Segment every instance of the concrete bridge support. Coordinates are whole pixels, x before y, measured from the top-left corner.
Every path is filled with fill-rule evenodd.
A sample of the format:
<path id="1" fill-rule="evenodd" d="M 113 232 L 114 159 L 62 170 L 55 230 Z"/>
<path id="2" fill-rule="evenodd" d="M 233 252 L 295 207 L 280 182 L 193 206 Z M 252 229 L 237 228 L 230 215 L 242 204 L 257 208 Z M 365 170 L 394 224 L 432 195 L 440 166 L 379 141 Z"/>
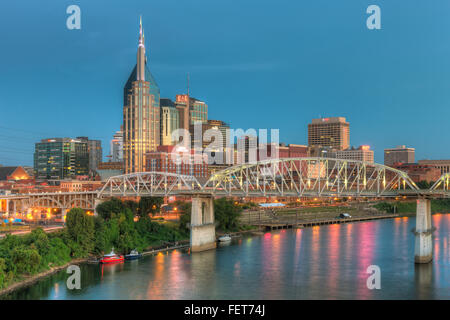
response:
<path id="1" fill-rule="evenodd" d="M 213 197 L 208 195 L 194 195 L 192 199 L 191 220 L 191 225 L 190 242 L 191 252 L 198 252 L 216 248 L 215 226 L 214 219 L 214 204 Z"/>
<path id="2" fill-rule="evenodd" d="M 64 223 L 66 222 L 66 217 L 68 213 L 70 210 L 70 208 L 61 208 L 61 216 Z"/>
<path id="3" fill-rule="evenodd" d="M 429 199 L 419 198 L 417 201 L 416 223 L 415 236 L 415 263 L 428 263 L 432 261 L 433 254 L 432 245 L 432 235 L 433 229 L 431 223 L 431 200 Z"/>
<path id="4" fill-rule="evenodd" d="M 97 206 L 103 203 L 104 202 L 106 201 L 104 199 L 96 198 L 94 200 L 94 216 L 97 216 L 98 214 L 97 210 Z"/>

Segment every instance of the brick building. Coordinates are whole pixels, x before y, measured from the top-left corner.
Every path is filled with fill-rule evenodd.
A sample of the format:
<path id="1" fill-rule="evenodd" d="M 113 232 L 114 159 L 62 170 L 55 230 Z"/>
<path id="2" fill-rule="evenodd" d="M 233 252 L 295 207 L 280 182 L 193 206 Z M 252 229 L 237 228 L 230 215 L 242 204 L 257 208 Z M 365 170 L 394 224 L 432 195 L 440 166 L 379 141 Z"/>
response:
<path id="1" fill-rule="evenodd" d="M 428 165 L 413 163 L 395 163 L 391 166 L 394 168 L 406 172 L 411 179 L 416 183 L 420 181 L 433 182 L 437 181 L 441 177 L 441 173 L 440 169 L 432 165 Z"/>
<path id="2" fill-rule="evenodd" d="M 450 173 L 450 160 L 420 160 L 417 162 L 421 165 L 430 165 L 435 167 L 439 169 L 442 175 L 446 173 Z"/>
<path id="3" fill-rule="evenodd" d="M 208 177 L 208 159 L 206 154 L 194 154 L 194 150 L 188 150 L 183 147 L 175 146 L 159 146 L 156 151 L 146 153 L 146 165 L 147 171 L 160 172 L 164 172 L 194 176 L 198 178 L 204 178 Z"/>

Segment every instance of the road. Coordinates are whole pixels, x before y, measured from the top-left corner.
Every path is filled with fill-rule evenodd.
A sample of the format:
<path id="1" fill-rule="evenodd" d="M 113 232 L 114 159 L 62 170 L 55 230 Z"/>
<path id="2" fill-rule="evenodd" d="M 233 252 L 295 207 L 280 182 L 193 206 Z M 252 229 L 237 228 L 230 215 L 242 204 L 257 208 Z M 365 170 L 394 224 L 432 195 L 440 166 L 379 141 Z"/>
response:
<path id="1" fill-rule="evenodd" d="M 29 233 L 34 229 L 30 229 L 28 230 L 15 231 L 13 232 L 0 234 L 0 239 L 5 237 L 7 235 L 5 234 L 17 235 L 21 235 Z M 49 227 L 43 227 L 43 230 L 48 233 L 49 232 L 53 232 L 59 230 L 63 228 L 63 226 L 51 226 Z"/>

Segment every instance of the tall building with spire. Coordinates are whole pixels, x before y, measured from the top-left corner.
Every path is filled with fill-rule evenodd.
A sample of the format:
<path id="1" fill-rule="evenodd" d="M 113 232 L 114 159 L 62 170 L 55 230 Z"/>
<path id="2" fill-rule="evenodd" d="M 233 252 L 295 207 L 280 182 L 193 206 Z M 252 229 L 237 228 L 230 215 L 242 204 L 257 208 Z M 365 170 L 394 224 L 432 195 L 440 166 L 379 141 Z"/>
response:
<path id="1" fill-rule="evenodd" d="M 142 172 L 146 170 L 144 157 L 147 152 L 156 150 L 160 143 L 160 90 L 155 80 L 148 67 L 145 46 L 145 37 L 141 18 L 139 32 L 139 41 L 137 55 L 137 63 L 127 81 L 124 88 L 123 129 L 123 152 L 125 173 Z"/>

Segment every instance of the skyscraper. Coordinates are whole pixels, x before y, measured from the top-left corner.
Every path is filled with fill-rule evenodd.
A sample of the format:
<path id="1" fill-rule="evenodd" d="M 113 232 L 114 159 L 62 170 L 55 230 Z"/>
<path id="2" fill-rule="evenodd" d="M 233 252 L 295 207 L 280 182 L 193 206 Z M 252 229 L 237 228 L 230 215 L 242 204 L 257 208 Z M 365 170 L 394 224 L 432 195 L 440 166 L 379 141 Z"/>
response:
<path id="1" fill-rule="evenodd" d="M 121 130 L 117 131 L 113 136 L 113 138 L 110 143 L 110 161 L 113 162 L 122 162 L 123 160 L 123 132 L 122 127 L 121 125 Z"/>
<path id="2" fill-rule="evenodd" d="M 344 117 L 333 117 L 329 118 L 312 119 L 312 122 L 308 126 L 308 147 L 330 147 L 339 150 L 344 150 L 350 147 L 350 143 L 349 124 Z"/>
<path id="3" fill-rule="evenodd" d="M 156 82 L 147 65 L 147 61 L 145 49 L 145 38 L 141 19 L 139 33 L 139 41 L 137 53 L 137 63 L 132 72 L 124 88 L 123 129 L 123 135 L 124 143 L 123 147 L 124 165 L 125 173 L 137 172 L 141 172 L 145 171 L 145 153 L 156 150 L 160 143 L 160 91 Z"/>
<path id="4" fill-rule="evenodd" d="M 187 130 L 189 130 L 190 121 L 189 118 L 189 95 L 187 94 L 179 94 L 181 95 L 176 95 L 175 105 L 179 113 L 179 128 Z"/>
<path id="5" fill-rule="evenodd" d="M 89 160 L 89 171 L 91 172 L 96 171 L 99 163 L 102 162 L 102 156 L 103 158 L 101 142 L 100 140 L 91 140 L 87 137 L 77 137 L 79 140 L 87 142 L 88 146 Z"/>
<path id="6" fill-rule="evenodd" d="M 223 150 L 224 156 L 227 151 L 227 150 L 231 148 L 230 139 L 230 126 L 226 123 L 222 121 L 218 120 L 208 120 L 207 124 L 211 127 L 210 128 L 219 130 L 222 135 L 222 142 L 221 142 Z"/>
<path id="7" fill-rule="evenodd" d="M 249 163 L 253 163 L 257 161 L 258 155 L 258 137 L 253 135 L 245 135 L 237 138 L 237 144 L 235 144 L 235 156 L 234 163 L 236 164 Z"/>
<path id="8" fill-rule="evenodd" d="M 206 103 L 197 99 L 190 97 L 189 98 L 189 109 L 190 125 L 194 124 L 198 122 L 206 123 L 208 119 L 208 107 Z"/>
<path id="9" fill-rule="evenodd" d="M 175 106 L 179 110 L 180 120 L 180 128 L 184 129 L 189 130 L 189 126 L 194 124 L 198 122 L 206 123 L 208 119 L 208 105 L 204 102 L 195 98 L 191 97 L 187 94 L 180 94 L 176 96 Z"/>
<path id="10" fill-rule="evenodd" d="M 408 148 L 404 145 L 400 146 L 395 147 L 397 148 L 385 149 L 384 152 L 384 164 L 388 166 L 392 166 L 395 163 L 414 163 L 415 159 L 415 149 L 413 148 Z"/>
<path id="11" fill-rule="evenodd" d="M 166 146 L 173 145 L 177 142 L 172 139 L 172 131 L 179 129 L 179 112 L 175 106 L 174 102 L 170 99 L 160 99 L 161 111 L 161 120 L 160 124 L 161 130 L 161 144 Z"/>
<path id="12" fill-rule="evenodd" d="M 190 124 L 191 140 L 191 149 L 202 148 L 202 152 L 207 152 L 210 159 L 208 160 L 210 164 L 225 164 L 227 155 L 226 153 L 232 151 L 232 146 L 230 143 L 230 129 L 229 125 L 222 121 L 218 120 L 208 120 L 207 123 L 198 122 L 194 125 Z"/>

